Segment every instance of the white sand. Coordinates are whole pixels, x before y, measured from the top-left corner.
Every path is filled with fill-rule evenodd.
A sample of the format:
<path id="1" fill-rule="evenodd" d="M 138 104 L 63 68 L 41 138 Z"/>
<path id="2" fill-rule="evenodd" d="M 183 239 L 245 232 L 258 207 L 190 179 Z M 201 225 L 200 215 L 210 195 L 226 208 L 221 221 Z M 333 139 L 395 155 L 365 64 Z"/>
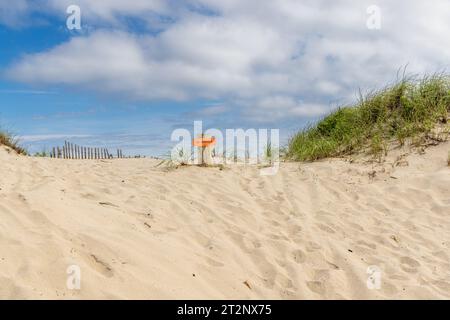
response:
<path id="1" fill-rule="evenodd" d="M 377 165 L 332 160 L 308 164 L 283 163 L 277 176 L 260 177 L 256 167 L 233 167 L 229 169 L 185 167 L 168 172 L 154 166 L 156 162 L 149 159 L 90 161 L 45 159 L 21 157 L 0 149 L 0 298 L 112 298 L 165 299 L 268 298 L 281 299 L 450 298 L 450 168 L 446 166 L 450 143 L 427 149 L 425 155 L 412 154 L 392 167 L 392 161 Z M 81 290 L 68 290 L 66 268 L 74 264 L 81 268 Z M 369 290 L 366 284 L 370 264 L 382 269 L 380 290 Z"/>

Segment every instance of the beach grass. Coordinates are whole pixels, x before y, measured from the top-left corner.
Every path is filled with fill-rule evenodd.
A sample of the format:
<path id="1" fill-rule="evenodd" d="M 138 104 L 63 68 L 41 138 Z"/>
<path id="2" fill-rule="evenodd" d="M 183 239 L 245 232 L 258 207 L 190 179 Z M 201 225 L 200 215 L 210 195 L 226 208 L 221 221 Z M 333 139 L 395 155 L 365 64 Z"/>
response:
<path id="1" fill-rule="evenodd" d="M 429 132 L 440 123 L 447 125 L 448 117 L 450 110 L 450 77 L 445 74 L 436 74 L 420 78 L 412 77 L 404 78 L 385 88 L 360 97 L 359 101 L 353 105 L 341 107 L 314 124 L 308 126 L 293 136 L 289 141 L 287 151 L 287 158 L 299 161 L 311 161 L 331 157 L 347 155 L 364 150 L 374 155 L 379 156 L 387 152 L 387 146 L 392 139 L 397 140 L 400 145 L 404 145 L 407 139 L 420 137 Z"/>
<path id="2" fill-rule="evenodd" d="M 43 151 L 37 152 L 33 155 L 35 156 L 33 157 L 50 157 L 50 152 L 49 152 L 45 149 L 41 150 Z"/>
<path id="3" fill-rule="evenodd" d="M 3 145 L 8 147 L 14 150 L 19 154 L 26 155 L 28 154 L 27 150 L 21 146 L 20 145 L 18 140 L 15 136 L 10 133 L 6 131 L 0 131 L 0 145 Z"/>

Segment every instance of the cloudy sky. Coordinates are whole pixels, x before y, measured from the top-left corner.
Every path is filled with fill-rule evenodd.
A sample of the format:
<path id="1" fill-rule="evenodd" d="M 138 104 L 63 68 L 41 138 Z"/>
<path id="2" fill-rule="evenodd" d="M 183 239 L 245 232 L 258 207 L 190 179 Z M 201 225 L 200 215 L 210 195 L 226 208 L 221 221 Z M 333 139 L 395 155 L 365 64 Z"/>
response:
<path id="1" fill-rule="evenodd" d="M 120 146 L 128 153 L 160 155 L 169 149 L 171 131 L 176 128 L 192 128 L 194 120 L 203 120 L 206 127 L 224 128 L 279 128 L 284 140 L 297 129 L 317 119 L 336 107 L 350 103 L 356 99 L 358 90 L 366 91 L 383 86 L 396 79 L 398 70 L 406 66 L 409 73 L 418 74 L 447 70 L 450 65 L 450 0 L 383 1 L 257 0 L 94 0 L 0 0 L 0 125 L 21 136 L 24 143 L 33 151 L 57 145 L 66 139 L 85 145 L 116 147 Z M 77 5 L 81 10 L 81 29 L 69 30 L 66 25 L 69 5 Z"/>

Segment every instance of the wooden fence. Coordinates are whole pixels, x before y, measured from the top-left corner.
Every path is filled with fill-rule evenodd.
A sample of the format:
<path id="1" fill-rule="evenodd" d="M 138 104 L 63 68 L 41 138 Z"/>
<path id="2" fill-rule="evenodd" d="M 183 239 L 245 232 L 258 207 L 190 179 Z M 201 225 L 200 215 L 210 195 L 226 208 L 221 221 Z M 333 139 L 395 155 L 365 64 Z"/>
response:
<path id="1" fill-rule="evenodd" d="M 111 159 L 115 156 L 109 152 L 107 148 L 96 148 L 79 146 L 66 141 L 63 147 L 53 147 L 50 153 L 50 158 L 73 159 Z M 117 149 L 117 153 L 116 158 L 123 158 L 123 154 L 121 149 Z"/>

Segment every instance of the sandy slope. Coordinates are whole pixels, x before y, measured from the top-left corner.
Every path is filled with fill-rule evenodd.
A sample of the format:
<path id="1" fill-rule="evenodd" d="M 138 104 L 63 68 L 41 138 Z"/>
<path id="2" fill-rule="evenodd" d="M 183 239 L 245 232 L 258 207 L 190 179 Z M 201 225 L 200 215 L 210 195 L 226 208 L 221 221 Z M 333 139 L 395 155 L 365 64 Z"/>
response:
<path id="1" fill-rule="evenodd" d="M 446 163 L 450 143 L 426 149 L 426 155 L 412 154 L 394 164 L 388 161 L 382 165 L 356 163 L 334 160 L 308 164 L 282 164 L 280 172 L 276 176 L 261 177 L 255 167 L 234 167 L 225 169 L 188 167 L 166 172 L 149 159 L 102 161 L 61 160 L 18 157 L 1 149 L 0 204 L 0 298 L 273 298 L 277 299 L 318 298 L 450 298 L 450 171 Z M 80 291 L 66 289 L 67 267 L 73 264 L 79 265 L 82 274 Z M 368 290 L 366 267 L 376 264 L 382 271 L 382 285 L 380 290 Z"/>

